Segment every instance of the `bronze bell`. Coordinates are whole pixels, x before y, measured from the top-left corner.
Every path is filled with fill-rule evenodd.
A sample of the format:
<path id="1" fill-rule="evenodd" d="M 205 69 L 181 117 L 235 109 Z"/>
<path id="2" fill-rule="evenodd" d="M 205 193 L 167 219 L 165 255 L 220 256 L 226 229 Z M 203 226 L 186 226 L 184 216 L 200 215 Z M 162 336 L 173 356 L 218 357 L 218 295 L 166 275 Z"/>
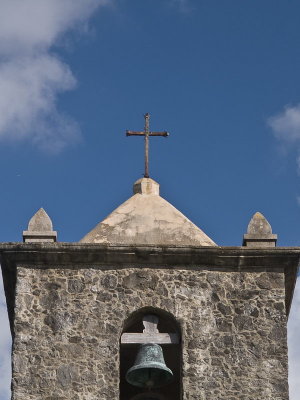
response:
<path id="1" fill-rule="evenodd" d="M 171 382 L 173 378 L 173 374 L 171 370 L 166 366 L 163 354 L 162 348 L 158 344 L 148 343 L 140 346 L 134 365 L 127 371 L 126 378 L 127 382 L 133 385 L 138 387 L 151 389 L 160 387 L 165 385 Z"/>

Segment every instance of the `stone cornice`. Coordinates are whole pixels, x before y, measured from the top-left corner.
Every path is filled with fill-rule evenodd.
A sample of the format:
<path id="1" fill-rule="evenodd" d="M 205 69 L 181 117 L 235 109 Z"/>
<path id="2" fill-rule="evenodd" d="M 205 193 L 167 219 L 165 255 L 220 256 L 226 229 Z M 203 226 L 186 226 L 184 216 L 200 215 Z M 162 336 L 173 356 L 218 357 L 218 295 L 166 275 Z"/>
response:
<path id="1" fill-rule="evenodd" d="M 13 318 L 14 298 L 16 274 L 16 265 L 32 268 L 111 268 L 112 266 L 122 268 L 129 266 L 164 268 L 210 269 L 221 271 L 277 271 L 283 268 L 285 273 L 286 299 L 286 308 L 288 316 L 292 299 L 300 257 L 300 247 L 251 248 L 243 247 L 175 247 L 165 246 L 161 247 L 155 246 L 114 246 L 95 244 L 71 243 L 57 242 L 59 243 L 0 243 L 0 257 L 7 302 L 11 323 Z"/>

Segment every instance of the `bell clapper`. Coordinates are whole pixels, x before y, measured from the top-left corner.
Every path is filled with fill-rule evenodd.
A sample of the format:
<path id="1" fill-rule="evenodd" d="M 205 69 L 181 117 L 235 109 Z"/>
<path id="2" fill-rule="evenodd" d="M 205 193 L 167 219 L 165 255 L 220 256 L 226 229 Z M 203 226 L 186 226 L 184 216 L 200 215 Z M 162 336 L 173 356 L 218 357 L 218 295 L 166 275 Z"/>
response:
<path id="1" fill-rule="evenodd" d="M 145 384 L 149 391 L 151 391 L 152 387 L 153 389 L 154 383 L 151 377 L 151 369 L 148 369 L 148 379 L 145 383 Z"/>

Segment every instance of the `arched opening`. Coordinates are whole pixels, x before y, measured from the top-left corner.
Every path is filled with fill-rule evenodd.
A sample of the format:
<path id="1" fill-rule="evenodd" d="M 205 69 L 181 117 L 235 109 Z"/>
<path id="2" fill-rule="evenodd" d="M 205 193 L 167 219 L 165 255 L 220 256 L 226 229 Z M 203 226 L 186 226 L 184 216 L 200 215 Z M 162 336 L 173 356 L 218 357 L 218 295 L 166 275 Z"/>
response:
<path id="1" fill-rule="evenodd" d="M 179 324 L 171 314 L 160 309 L 149 307 L 145 307 L 131 314 L 124 323 L 124 327 L 120 342 L 120 400 L 181 400 L 181 364 L 182 360 L 181 337 Z M 170 382 L 164 383 L 159 387 L 139 387 L 128 382 L 128 371 L 135 365 L 140 372 L 141 363 L 147 364 L 147 356 L 142 357 L 145 349 L 147 343 L 152 344 L 154 349 L 161 347 L 166 368 L 172 371 L 173 376 Z M 140 361 L 136 360 L 138 353 Z M 163 375 L 165 375 L 164 366 L 163 369 Z M 166 372 L 167 376 L 170 373 Z"/>

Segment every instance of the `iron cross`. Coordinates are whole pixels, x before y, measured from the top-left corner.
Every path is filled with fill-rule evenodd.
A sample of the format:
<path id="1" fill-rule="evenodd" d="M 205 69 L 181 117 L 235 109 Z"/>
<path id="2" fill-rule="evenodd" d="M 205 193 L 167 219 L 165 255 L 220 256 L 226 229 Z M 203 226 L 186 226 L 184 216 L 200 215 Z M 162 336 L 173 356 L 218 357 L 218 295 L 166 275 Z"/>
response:
<path id="1" fill-rule="evenodd" d="M 149 178 L 149 136 L 162 136 L 166 137 L 169 136 L 169 133 L 165 131 L 161 132 L 150 132 L 149 129 L 149 123 L 150 115 L 151 114 L 147 113 L 144 116 L 145 120 L 145 124 L 144 131 L 131 131 L 127 130 L 126 132 L 126 136 L 144 136 L 145 138 L 145 171 L 144 176 L 145 178 Z"/>

